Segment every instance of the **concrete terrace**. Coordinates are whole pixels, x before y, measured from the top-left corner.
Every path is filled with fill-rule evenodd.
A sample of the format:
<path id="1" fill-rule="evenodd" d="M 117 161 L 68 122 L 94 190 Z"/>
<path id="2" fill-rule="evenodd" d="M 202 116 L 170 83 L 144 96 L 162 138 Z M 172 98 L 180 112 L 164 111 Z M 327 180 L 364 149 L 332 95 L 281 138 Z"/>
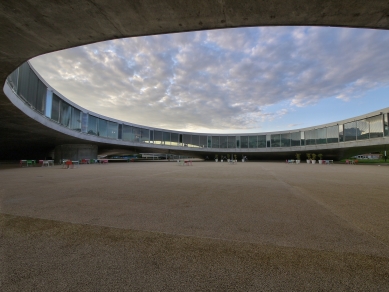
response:
<path id="1" fill-rule="evenodd" d="M 4 167 L 0 170 L 1 246 L 2 261 L 0 266 L 2 291 L 48 290 L 63 291 L 122 290 L 137 291 L 228 290 L 251 291 L 269 290 L 288 291 L 336 290 L 381 291 L 386 290 L 389 277 L 389 196 L 388 166 L 321 165 L 273 163 L 239 163 L 235 165 L 211 162 L 198 162 L 191 166 L 178 166 L 176 162 L 156 163 L 138 163 L 83 165 L 76 169 L 62 169 L 58 166 L 21 168 Z"/>

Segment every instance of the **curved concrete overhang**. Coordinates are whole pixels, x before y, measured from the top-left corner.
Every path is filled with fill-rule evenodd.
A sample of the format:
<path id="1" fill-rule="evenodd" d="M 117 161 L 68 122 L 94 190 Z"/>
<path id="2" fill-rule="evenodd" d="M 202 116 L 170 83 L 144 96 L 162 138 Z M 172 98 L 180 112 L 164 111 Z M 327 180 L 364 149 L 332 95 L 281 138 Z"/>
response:
<path id="1" fill-rule="evenodd" d="M 28 118 L 33 128 L 29 129 L 35 134 L 39 134 L 36 141 L 32 138 L 24 137 L 30 146 L 35 141 L 38 145 L 42 145 L 41 134 L 49 139 L 44 143 L 47 147 L 41 147 L 41 157 L 46 156 L 55 146 L 63 144 L 89 144 L 99 146 L 99 154 L 124 154 L 140 152 L 146 153 L 151 152 L 165 153 L 187 155 L 203 158 L 207 156 L 212 157 L 216 154 L 236 154 L 240 156 L 246 155 L 253 159 L 278 159 L 293 158 L 296 153 L 305 153 L 309 152 L 318 153 L 322 153 L 326 158 L 338 159 L 346 155 L 359 154 L 363 152 L 384 150 L 389 143 L 389 136 L 384 136 L 381 138 L 324 144 L 284 147 L 252 148 L 196 148 L 180 146 L 172 146 L 157 144 L 132 142 L 120 139 L 115 139 L 102 137 L 76 131 L 62 125 L 47 117 L 33 108 L 30 104 L 20 97 L 17 94 L 11 87 L 7 81 L 3 89 L 10 102 L 24 115 L 20 117 L 24 119 Z M 305 132 L 316 129 L 336 126 L 384 114 L 386 118 L 389 113 L 389 108 L 385 108 L 374 112 L 344 120 L 311 127 L 293 130 L 261 133 L 217 134 L 175 131 L 165 129 L 148 127 L 121 121 L 92 112 L 85 108 L 79 106 L 52 88 L 48 84 L 30 64 L 31 69 L 47 88 L 68 104 L 86 114 L 119 124 L 138 127 L 145 129 L 187 135 L 216 136 L 240 136 L 263 135 L 285 134 Z M 18 145 L 13 145 L 13 149 L 17 149 Z"/>
<path id="2" fill-rule="evenodd" d="M 5 84 L 6 77 L 21 64 L 30 58 L 46 53 L 68 48 L 118 38 L 191 31 L 251 26 L 273 26 L 290 25 L 329 26 L 382 29 L 389 29 L 389 7 L 387 1 L 341 0 L 333 1 L 312 0 L 288 1 L 283 0 L 265 1 L 211 1 L 207 0 L 189 1 L 164 0 L 160 1 L 124 1 L 119 2 L 105 1 L 78 1 L 74 0 L 54 2 L 30 0 L 28 1 L 4 1 L 0 3 L 0 23 L 2 30 L 0 37 L 0 80 Z M 47 127 L 42 123 L 30 118 L 1 93 L 0 98 L 0 133 L 1 137 L 0 148 L 2 158 L 7 158 L 23 155 L 27 153 L 37 153 L 62 143 L 80 143 L 80 137 L 70 136 Z M 97 142 L 102 148 L 113 146 L 108 143 Z"/>

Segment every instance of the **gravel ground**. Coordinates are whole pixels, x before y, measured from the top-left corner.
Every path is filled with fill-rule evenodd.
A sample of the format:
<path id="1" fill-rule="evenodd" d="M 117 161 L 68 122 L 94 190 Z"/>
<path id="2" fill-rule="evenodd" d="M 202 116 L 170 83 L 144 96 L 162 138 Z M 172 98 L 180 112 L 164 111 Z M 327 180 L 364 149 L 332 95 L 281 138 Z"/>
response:
<path id="1" fill-rule="evenodd" d="M 361 291 L 389 291 L 389 167 L 374 165 L 319 165 L 251 162 L 232 165 L 227 163 L 197 162 L 190 166 L 180 166 L 173 162 L 159 163 L 113 163 L 106 165 L 83 165 L 75 169 L 63 169 L 58 166 L 19 168 L 10 166 L 0 168 L 0 291 L 197 291 L 202 290 L 225 291 L 316 291 L 348 290 Z"/>

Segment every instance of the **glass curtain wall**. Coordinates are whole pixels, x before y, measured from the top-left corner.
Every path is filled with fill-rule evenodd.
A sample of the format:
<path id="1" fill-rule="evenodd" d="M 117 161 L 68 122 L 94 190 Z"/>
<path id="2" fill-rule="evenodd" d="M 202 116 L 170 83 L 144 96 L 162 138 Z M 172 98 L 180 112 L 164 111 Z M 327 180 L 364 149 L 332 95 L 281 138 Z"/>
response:
<path id="1" fill-rule="evenodd" d="M 272 134 L 271 137 L 271 147 L 281 147 L 281 135 L 279 134 Z"/>
<path id="2" fill-rule="evenodd" d="M 107 137 L 108 128 L 108 124 L 107 122 L 109 121 L 102 119 L 99 118 L 98 121 L 98 136 L 105 137 Z"/>
<path id="3" fill-rule="evenodd" d="M 258 139 L 258 148 L 266 148 L 266 135 L 259 135 L 257 139 Z"/>
<path id="4" fill-rule="evenodd" d="M 338 143 L 339 135 L 338 130 L 338 126 L 330 126 L 332 127 L 327 127 L 327 143 Z"/>
<path id="5" fill-rule="evenodd" d="M 44 113 L 47 87 L 44 84 L 36 75 L 30 67 L 28 63 L 26 62 L 19 67 L 19 77 L 18 81 L 17 94 L 25 100 L 35 109 L 42 114 Z"/>
<path id="6" fill-rule="evenodd" d="M 163 144 L 166 145 L 171 145 L 171 133 L 169 132 L 163 132 Z"/>
<path id="7" fill-rule="evenodd" d="M 326 138 L 327 136 L 327 128 L 320 128 L 318 129 L 317 130 L 317 135 L 316 144 L 326 144 L 327 142 Z"/>
<path id="8" fill-rule="evenodd" d="M 300 132 L 294 132 L 292 133 L 291 134 L 291 146 L 300 146 Z"/>
<path id="9" fill-rule="evenodd" d="M 71 120 L 71 124 L 70 128 L 73 130 L 80 132 L 81 132 L 81 111 L 73 107 L 72 106 Z"/>
<path id="10" fill-rule="evenodd" d="M 118 124 L 115 122 L 108 121 L 107 133 L 108 138 L 117 139 L 118 137 Z"/>
<path id="11" fill-rule="evenodd" d="M 369 139 L 369 122 L 365 119 L 362 120 L 358 120 L 356 123 L 356 132 L 357 140 Z"/>
<path id="12" fill-rule="evenodd" d="M 207 147 L 207 136 L 200 136 L 200 147 L 205 148 Z"/>
<path id="13" fill-rule="evenodd" d="M 388 114 L 384 114 L 384 134 L 385 136 L 389 136 L 389 112 Z"/>
<path id="14" fill-rule="evenodd" d="M 349 123 L 345 123 L 344 126 L 344 141 L 354 141 L 356 140 L 357 132 L 356 122 L 351 122 Z"/>
<path id="15" fill-rule="evenodd" d="M 219 148 L 219 136 L 212 136 L 212 148 Z"/>
<path id="16" fill-rule="evenodd" d="M 86 133 L 93 135 L 97 135 L 97 126 L 98 118 L 93 116 L 89 116 L 88 119 L 88 132 Z"/>
<path id="17" fill-rule="evenodd" d="M 53 93 L 52 100 L 51 118 L 51 119 L 57 122 L 59 122 L 60 114 L 60 99 L 55 93 L 54 95 Z"/>
<path id="18" fill-rule="evenodd" d="M 154 143 L 157 144 L 162 144 L 163 142 L 163 132 L 159 131 L 154 131 Z"/>
<path id="19" fill-rule="evenodd" d="M 227 148 L 228 144 L 227 146 L 227 136 L 219 136 L 220 149 L 221 148 Z"/>
<path id="20" fill-rule="evenodd" d="M 182 146 L 186 147 L 190 146 L 191 142 L 191 135 L 184 134 L 183 136 L 182 134 L 183 138 L 183 143 L 184 145 Z"/>
<path id="21" fill-rule="evenodd" d="M 236 136 L 228 136 L 228 148 L 236 148 Z"/>
<path id="22" fill-rule="evenodd" d="M 314 128 L 314 130 L 305 131 L 305 141 L 306 145 L 315 145 L 316 143 L 317 132 Z"/>
<path id="23" fill-rule="evenodd" d="M 16 92 L 17 92 L 18 82 L 19 68 L 18 68 L 10 74 L 7 78 L 8 81 L 12 89 Z"/>
<path id="24" fill-rule="evenodd" d="M 257 148 L 257 136 L 248 136 L 248 140 L 249 148 Z"/>
<path id="25" fill-rule="evenodd" d="M 60 100 L 60 124 L 66 127 L 70 127 L 71 115 L 71 106 L 67 103 L 62 100 Z"/>
<path id="26" fill-rule="evenodd" d="M 191 147 L 198 147 L 196 148 L 200 147 L 199 136 L 197 135 L 192 135 L 192 142 L 190 146 Z"/>
<path id="27" fill-rule="evenodd" d="M 171 145 L 176 146 L 180 146 L 179 141 L 179 134 L 177 133 L 171 133 Z"/>
<path id="28" fill-rule="evenodd" d="M 344 140 L 344 127 L 341 123 L 341 125 L 338 125 L 339 141 L 339 142 L 343 142 Z"/>
<path id="29" fill-rule="evenodd" d="M 370 125 L 370 138 L 376 138 L 383 137 L 384 126 L 383 117 L 382 115 L 377 115 L 379 116 L 372 117 L 367 119 Z"/>
<path id="30" fill-rule="evenodd" d="M 291 145 L 291 134 L 289 133 L 283 133 L 285 134 L 281 134 L 281 147 L 290 147 Z"/>
<path id="31" fill-rule="evenodd" d="M 140 128 L 141 141 L 139 142 L 146 143 L 150 143 L 150 130 L 148 129 Z"/>
<path id="32" fill-rule="evenodd" d="M 241 148 L 249 148 L 248 143 L 249 145 L 248 140 L 249 142 L 248 136 L 241 136 L 240 139 Z"/>

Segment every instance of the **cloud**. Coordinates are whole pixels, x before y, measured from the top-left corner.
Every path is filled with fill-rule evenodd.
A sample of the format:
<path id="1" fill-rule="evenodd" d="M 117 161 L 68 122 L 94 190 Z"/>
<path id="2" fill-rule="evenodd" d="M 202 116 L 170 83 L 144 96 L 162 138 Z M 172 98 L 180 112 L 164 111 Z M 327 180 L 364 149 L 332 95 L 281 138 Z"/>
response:
<path id="1" fill-rule="evenodd" d="M 163 128 L 193 131 L 197 129 L 247 129 L 260 128 L 263 121 L 272 121 L 288 114 L 288 110 L 267 112 L 266 107 L 282 103 L 288 105 L 290 109 L 312 105 L 324 99 L 334 98 L 349 101 L 364 95 L 370 89 L 389 85 L 389 51 L 387 47 L 389 36 L 388 31 L 339 28 L 299 27 L 268 27 L 264 28 L 251 28 L 229 29 L 121 39 L 74 48 L 37 57 L 32 60 L 32 64 L 51 86 L 76 103 L 92 111 L 118 119 L 139 124 Z"/>

